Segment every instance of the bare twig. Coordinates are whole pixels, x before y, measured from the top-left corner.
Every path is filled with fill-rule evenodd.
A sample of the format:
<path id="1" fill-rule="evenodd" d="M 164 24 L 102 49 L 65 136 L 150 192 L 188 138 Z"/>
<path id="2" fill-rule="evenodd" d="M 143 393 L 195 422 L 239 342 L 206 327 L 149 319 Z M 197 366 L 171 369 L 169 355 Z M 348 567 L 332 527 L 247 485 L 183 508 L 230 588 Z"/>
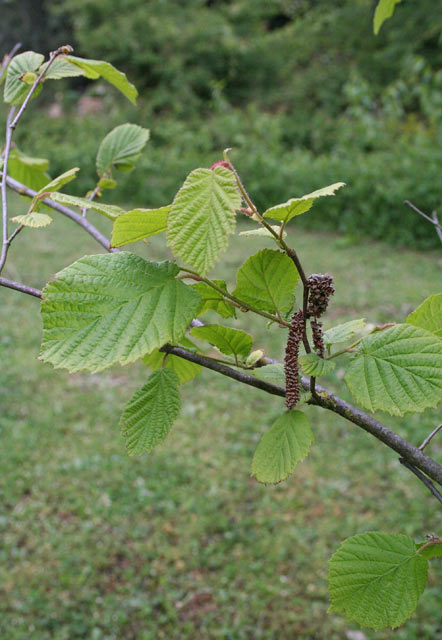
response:
<path id="1" fill-rule="evenodd" d="M 420 446 L 419 449 L 422 451 L 429 443 L 433 437 L 437 434 L 440 429 L 442 429 L 442 423 L 432 431 L 423 442 Z"/>
<path id="2" fill-rule="evenodd" d="M 3 277 L 0 277 L 0 286 L 2 286 L 19 291 L 38 298 L 42 298 L 42 294 L 40 290 L 14 281 L 9 280 Z"/>
<path id="3" fill-rule="evenodd" d="M 2 248 L 0 256 L 0 274 L 5 264 L 10 242 L 8 244 L 8 216 L 7 195 L 6 182 L 9 158 L 13 131 L 11 128 L 10 123 L 15 113 L 15 107 L 12 107 L 7 120 L 5 138 L 4 158 L 3 162 L 1 188 L 2 210 Z"/>
<path id="4" fill-rule="evenodd" d="M 423 482 L 423 483 L 436 498 L 440 502 L 442 503 L 442 494 L 438 491 L 427 477 L 413 465 L 406 460 L 402 457 L 400 457 L 399 462 L 413 473 L 417 478 Z"/>
<path id="5" fill-rule="evenodd" d="M 93 201 L 95 197 L 99 194 L 100 190 L 97 184 L 93 191 L 91 192 L 87 198 L 89 201 Z M 82 209 L 81 212 L 82 217 L 86 217 L 87 215 L 87 209 L 86 207 Z"/>
<path id="6" fill-rule="evenodd" d="M 14 46 L 9 53 L 4 56 L 2 62 L 0 70 L 0 81 L 1 81 L 10 61 L 14 56 L 17 51 L 21 48 L 22 44 L 23 43 L 17 42 Z"/>
<path id="7" fill-rule="evenodd" d="M 435 225 L 435 228 L 439 238 L 442 243 L 442 229 L 439 223 L 439 222 L 436 210 L 435 212 L 434 210 L 432 213 L 432 219 Z"/>

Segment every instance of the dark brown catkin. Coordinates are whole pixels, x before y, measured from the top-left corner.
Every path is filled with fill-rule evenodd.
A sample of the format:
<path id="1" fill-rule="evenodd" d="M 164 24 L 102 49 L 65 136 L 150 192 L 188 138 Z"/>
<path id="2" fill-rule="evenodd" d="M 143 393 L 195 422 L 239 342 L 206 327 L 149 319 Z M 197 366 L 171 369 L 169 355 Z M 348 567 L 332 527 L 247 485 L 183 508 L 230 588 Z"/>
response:
<path id="1" fill-rule="evenodd" d="M 298 369 L 298 359 L 300 343 L 302 339 L 304 327 L 303 314 L 302 309 L 293 314 L 286 347 L 285 356 L 285 368 L 286 394 L 285 403 L 288 409 L 294 409 L 300 398 L 300 385 Z"/>
<path id="2" fill-rule="evenodd" d="M 334 294 L 335 291 L 333 283 L 333 277 L 328 274 L 311 274 L 308 279 L 309 294 L 308 305 L 308 317 L 313 317 L 318 318 L 326 311 L 330 296 Z"/>
<path id="3" fill-rule="evenodd" d="M 314 319 L 310 322 L 312 333 L 314 348 L 317 354 L 322 358 L 324 357 L 325 351 L 324 343 L 323 338 L 322 323 Z"/>

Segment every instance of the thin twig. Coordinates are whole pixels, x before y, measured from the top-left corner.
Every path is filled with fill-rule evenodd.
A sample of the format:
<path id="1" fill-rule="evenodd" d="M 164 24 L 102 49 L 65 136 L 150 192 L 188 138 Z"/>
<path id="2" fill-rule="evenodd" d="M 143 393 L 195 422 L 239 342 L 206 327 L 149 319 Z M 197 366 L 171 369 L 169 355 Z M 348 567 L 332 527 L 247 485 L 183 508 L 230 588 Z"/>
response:
<path id="1" fill-rule="evenodd" d="M 403 203 L 408 206 L 413 210 L 435 226 L 437 228 L 442 231 L 442 227 L 439 223 L 437 219 L 435 221 L 434 219 L 423 212 L 410 202 L 410 201 L 407 200 Z"/>
<path id="2" fill-rule="evenodd" d="M 432 431 L 423 442 L 420 446 L 419 449 L 422 451 L 429 443 L 433 437 L 437 434 L 440 429 L 442 429 L 442 423 Z"/>
<path id="3" fill-rule="evenodd" d="M 42 292 L 38 289 L 7 279 L 3 277 L 0 277 L 0 286 L 2 286 L 19 291 L 38 298 L 42 298 Z"/>
<path id="4" fill-rule="evenodd" d="M 100 190 L 98 186 L 98 183 L 92 192 L 91 192 L 87 198 L 88 200 L 92 202 L 96 196 L 97 196 L 100 191 Z M 86 207 L 82 209 L 81 212 L 82 217 L 86 217 L 87 215 L 87 209 Z"/>
<path id="5" fill-rule="evenodd" d="M 438 212 L 434 211 L 432 213 L 432 219 L 435 225 L 435 228 L 439 238 L 442 243 L 442 231 L 438 218 L 437 213 Z"/>
<path id="6" fill-rule="evenodd" d="M 406 460 L 402 457 L 400 457 L 399 462 L 413 473 L 418 479 L 422 481 L 422 482 L 437 499 L 442 503 L 442 494 L 438 491 L 427 477 L 413 465 Z"/>
<path id="7" fill-rule="evenodd" d="M 14 46 L 9 53 L 4 56 L 3 59 L 0 71 L 0 82 L 2 81 L 3 75 L 8 67 L 9 63 L 14 56 L 17 51 L 21 48 L 22 44 L 23 43 L 17 42 Z"/>
<path id="8" fill-rule="evenodd" d="M 10 153 L 12 137 L 12 129 L 10 123 L 15 113 L 15 107 L 12 107 L 9 113 L 6 126 L 4 156 L 2 172 L 1 190 L 2 206 L 2 248 L 0 256 L 0 274 L 4 266 L 10 243 L 8 243 L 8 217 L 7 194 L 6 183 L 9 157 Z"/>

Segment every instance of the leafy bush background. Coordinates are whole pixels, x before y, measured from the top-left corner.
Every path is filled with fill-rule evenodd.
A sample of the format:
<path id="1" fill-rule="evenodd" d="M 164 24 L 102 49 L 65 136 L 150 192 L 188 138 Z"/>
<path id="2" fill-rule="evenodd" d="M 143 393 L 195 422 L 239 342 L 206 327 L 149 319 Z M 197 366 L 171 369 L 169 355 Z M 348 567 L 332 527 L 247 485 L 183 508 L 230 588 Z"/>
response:
<path id="1" fill-rule="evenodd" d="M 32 131 L 23 127 L 17 138 L 25 149 L 51 158 L 53 175 L 75 165 L 84 169 L 72 190 L 81 195 L 92 186 L 93 160 L 101 137 L 124 119 L 152 128 L 152 140 L 136 174 L 123 178 L 122 188 L 106 197 L 151 206 L 168 203 L 189 171 L 197 166 L 208 165 L 219 157 L 224 146 L 235 147 L 233 157 L 258 205 L 264 207 L 342 179 L 349 184 L 339 199 L 322 203 L 307 222 L 319 228 L 340 231 L 353 238 L 370 236 L 418 248 L 437 246 L 438 240 L 432 229 L 402 205 L 406 197 L 428 212 L 440 208 L 439 169 L 442 157 L 442 60 L 441 19 L 431 0 L 422 0 L 418 6 L 405 0 L 377 39 L 372 35 L 373 0 L 313 1 L 257 0 L 252 5 L 244 0 L 169 0 L 129 0 L 123 7 L 118 0 L 34 1 L 46 18 L 38 29 L 15 22 L 11 11 L 8 35 L 3 37 L 3 50 L 20 38 L 26 47 L 41 46 L 44 41 L 54 48 L 67 39 L 75 45 L 77 55 L 105 58 L 125 71 L 142 92 L 138 108 L 125 105 L 112 91 L 76 80 L 63 98 L 54 91 L 33 121 Z M 103 97 L 103 115 L 79 116 L 76 109 L 79 96 L 85 92 Z M 68 119 L 47 119 L 47 105 L 54 100 L 61 102 Z M 11 4 L 5 3 L 5 24 Z"/>

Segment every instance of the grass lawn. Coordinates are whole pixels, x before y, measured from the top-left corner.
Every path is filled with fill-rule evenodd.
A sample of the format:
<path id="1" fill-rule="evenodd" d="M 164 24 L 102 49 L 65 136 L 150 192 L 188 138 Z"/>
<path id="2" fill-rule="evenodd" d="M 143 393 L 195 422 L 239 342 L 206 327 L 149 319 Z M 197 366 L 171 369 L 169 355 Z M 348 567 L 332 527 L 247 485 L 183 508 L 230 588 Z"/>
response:
<path id="1" fill-rule="evenodd" d="M 258 441 L 284 407 L 281 400 L 206 371 L 183 389 L 183 411 L 165 443 L 149 456 L 130 460 L 117 427 L 121 408 L 148 375 L 142 364 L 109 370 L 99 375 L 69 374 L 37 361 L 40 334 L 39 301 L 4 288 L 0 290 L 0 608 L 0 639 L 11 640 L 158 640 L 241 640 L 342 639 L 358 627 L 327 611 L 327 560 L 343 538 L 368 530 L 405 533 L 422 540 L 428 532 L 442 533 L 442 517 L 436 501 L 387 448 L 356 427 L 318 409 L 307 408 L 317 438 L 310 455 L 287 481 L 277 486 L 262 486 L 250 477 L 250 461 Z M 381 244 L 352 245 L 337 236 L 298 232 L 294 224 L 289 236 L 308 272 L 331 272 L 335 277 L 336 290 L 326 326 L 361 316 L 375 322 L 400 321 L 426 297 L 440 289 L 441 254 L 394 250 Z M 42 230 L 25 230 L 13 246 L 4 276 L 41 287 L 52 274 L 84 254 L 100 252 L 97 245 L 69 221 L 56 216 L 53 226 Z M 363 631 L 367 639 L 435 640 L 442 637 L 441 579 L 442 563 L 433 562 L 427 589 L 412 620 L 395 633 Z M 264 320 L 244 313 L 236 325 L 251 331 L 268 354 L 281 358 L 286 331 L 268 331 Z M 384 422 L 417 445 L 438 422 L 436 410 Z M 234 283 L 234 270 L 250 252 L 270 243 L 236 236 L 217 273 Z M 162 239 L 137 248 L 145 257 L 165 257 Z M 327 383 L 348 399 L 341 364 Z M 441 438 L 433 440 L 431 454 L 442 459 Z"/>

